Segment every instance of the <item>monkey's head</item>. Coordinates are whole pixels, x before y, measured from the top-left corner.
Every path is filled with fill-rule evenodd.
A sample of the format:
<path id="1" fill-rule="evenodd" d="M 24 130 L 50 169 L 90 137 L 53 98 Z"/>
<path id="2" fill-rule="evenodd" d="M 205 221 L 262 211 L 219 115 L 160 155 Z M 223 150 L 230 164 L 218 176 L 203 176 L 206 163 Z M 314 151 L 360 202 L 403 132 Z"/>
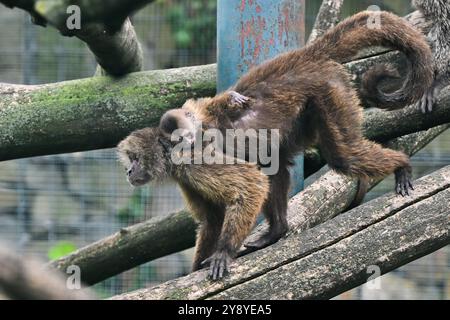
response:
<path id="1" fill-rule="evenodd" d="M 193 143 L 195 139 L 199 124 L 197 120 L 192 113 L 186 110 L 182 109 L 173 109 L 166 112 L 161 118 L 160 122 L 159 127 L 162 133 L 169 141 L 174 142 L 179 142 L 183 141 L 189 144 Z"/>
<path id="2" fill-rule="evenodd" d="M 129 136 L 119 143 L 117 148 L 119 159 L 126 169 L 127 175 L 127 179 L 132 186 L 142 186 L 150 181 L 163 179 L 170 173 L 170 144 L 164 136 L 159 128 L 145 128 L 132 132 Z"/>

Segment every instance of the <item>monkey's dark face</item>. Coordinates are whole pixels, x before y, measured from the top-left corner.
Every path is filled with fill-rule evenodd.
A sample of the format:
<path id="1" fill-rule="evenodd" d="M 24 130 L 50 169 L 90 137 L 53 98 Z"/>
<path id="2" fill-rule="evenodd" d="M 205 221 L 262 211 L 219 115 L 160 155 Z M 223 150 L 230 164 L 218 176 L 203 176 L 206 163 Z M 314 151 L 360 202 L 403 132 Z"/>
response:
<path id="1" fill-rule="evenodd" d="M 118 153 L 119 159 L 125 168 L 128 182 L 134 186 L 141 186 L 153 180 L 159 180 L 168 175 L 169 167 L 167 152 L 164 148 L 161 142 L 161 134 L 158 128 L 145 128 L 132 133 L 118 145 Z"/>
<path id="2" fill-rule="evenodd" d="M 145 184 L 151 180 L 151 177 L 142 165 L 142 160 L 138 159 L 136 155 L 132 154 L 130 154 L 129 158 L 130 164 L 126 169 L 126 173 L 128 182 L 132 185 L 135 186 L 141 186 Z"/>

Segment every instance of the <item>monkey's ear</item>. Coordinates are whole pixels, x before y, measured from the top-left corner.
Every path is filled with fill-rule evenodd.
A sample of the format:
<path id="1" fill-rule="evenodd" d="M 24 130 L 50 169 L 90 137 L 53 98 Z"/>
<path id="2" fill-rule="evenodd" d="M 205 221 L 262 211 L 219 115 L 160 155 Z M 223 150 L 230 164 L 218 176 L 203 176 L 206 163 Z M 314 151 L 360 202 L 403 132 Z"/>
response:
<path id="1" fill-rule="evenodd" d="M 186 143 L 191 144 L 195 141 L 196 127 L 195 119 L 186 111 L 182 109 L 174 109 L 166 112 L 161 119 L 159 127 L 164 137 L 173 142 L 173 138 L 177 142 L 188 142 Z"/>

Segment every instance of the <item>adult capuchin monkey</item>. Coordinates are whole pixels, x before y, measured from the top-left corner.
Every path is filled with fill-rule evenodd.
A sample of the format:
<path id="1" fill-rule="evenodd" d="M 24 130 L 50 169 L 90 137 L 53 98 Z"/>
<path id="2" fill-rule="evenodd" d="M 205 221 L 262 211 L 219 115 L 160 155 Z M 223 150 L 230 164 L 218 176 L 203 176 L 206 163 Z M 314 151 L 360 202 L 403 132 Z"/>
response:
<path id="1" fill-rule="evenodd" d="M 262 248 L 275 242 L 287 233 L 288 227 L 286 216 L 289 184 L 289 168 L 297 154 L 308 146 L 318 145 L 329 166 L 341 173 L 359 178 L 360 186 L 356 201 L 363 200 L 369 178 L 380 178 L 395 172 L 397 194 L 407 195 L 412 188 L 410 159 L 404 153 L 385 148 L 364 138 L 361 129 L 363 113 L 358 96 L 352 84 L 350 75 L 342 64 L 348 61 L 362 49 L 372 46 L 382 46 L 398 50 L 404 53 L 412 67 L 401 88 L 388 94 L 377 87 L 379 80 L 391 75 L 388 67 L 379 67 L 369 72 L 364 82 L 371 101 L 376 101 L 379 108 L 396 109 L 419 101 L 433 81 L 432 54 L 424 36 L 401 18 L 386 12 L 362 12 L 343 21 L 312 43 L 303 48 L 282 54 L 250 70 L 230 89 L 214 97 L 187 101 L 182 109 L 169 111 L 161 120 L 159 131 L 166 139 L 176 129 L 193 130 L 192 122 L 201 122 L 205 128 L 232 129 L 278 129 L 280 142 L 279 150 L 279 169 L 276 174 L 270 176 L 270 189 L 262 210 L 270 225 L 268 232 L 259 239 L 245 245 L 254 248 Z M 217 221 L 217 211 L 209 210 L 201 217 L 209 225 L 197 242 L 197 248 L 205 246 L 202 242 L 217 238 L 223 220 Z M 220 256 L 213 254 L 213 259 L 208 260 L 211 270 L 217 270 L 217 265 L 228 267 L 227 261 L 236 255 L 237 246 L 222 252 Z M 210 199 L 212 190 L 207 190 L 188 181 L 189 188 L 194 193 L 186 196 L 201 204 L 207 193 Z M 232 216 L 236 234 L 241 234 L 240 219 L 245 219 L 246 212 Z M 243 171 L 237 171 L 234 176 L 228 177 L 226 181 L 238 180 Z M 243 203 L 250 201 L 252 196 L 246 194 L 239 200 Z M 373 24 L 373 15 L 377 15 L 378 26 Z M 194 270 L 200 268 L 201 264 L 194 264 Z M 214 189 L 221 192 L 226 186 L 224 181 L 223 188 Z M 206 251 L 197 254 L 204 257 Z M 227 221 L 227 212 L 223 218 Z"/>
<path id="2" fill-rule="evenodd" d="M 362 49 L 372 46 L 382 46 L 398 50 L 405 54 L 412 68 L 400 90 L 389 93 L 382 92 L 377 85 L 382 78 L 390 75 L 390 67 L 378 66 L 368 72 L 364 81 L 366 95 L 380 108 L 397 109 L 419 101 L 432 84 L 433 77 L 432 54 L 424 36 L 401 18 L 387 12 L 362 12 L 345 20 L 306 47 L 283 54 L 252 69 L 246 74 L 230 89 L 214 97 L 187 101 L 181 110 L 207 126 L 223 129 L 235 128 L 250 129 L 279 129 L 281 141 L 280 171 L 271 178 L 271 189 L 264 211 L 271 227 L 269 233 L 250 246 L 263 247 L 279 239 L 287 230 L 286 209 L 289 180 L 288 169 L 295 155 L 306 147 L 317 144 L 330 166 L 340 172 L 360 178 L 362 186 L 370 178 L 381 178 L 395 171 L 397 192 L 405 196 L 411 188 L 411 170 L 408 157 L 403 153 L 388 149 L 365 139 L 361 133 L 362 111 L 357 93 L 350 80 L 350 75 L 342 65 Z M 169 133 L 176 128 L 183 128 L 183 113 L 173 109 L 164 115 L 161 122 L 161 128 Z M 373 15 L 377 15 L 379 25 L 373 26 Z"/>

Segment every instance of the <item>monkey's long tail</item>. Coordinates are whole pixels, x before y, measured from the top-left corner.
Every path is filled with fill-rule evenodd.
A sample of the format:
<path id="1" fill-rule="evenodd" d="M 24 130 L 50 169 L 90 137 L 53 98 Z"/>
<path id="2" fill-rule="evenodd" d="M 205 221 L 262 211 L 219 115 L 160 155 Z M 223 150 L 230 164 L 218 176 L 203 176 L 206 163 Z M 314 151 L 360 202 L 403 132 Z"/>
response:
<path id="1" fill-rule="evenodd" d="M 401 88 L 389 93 L 383 92 L 378 86 L 379 82 L 385 78 L 396 76 L 387 68 L 379 67 L 370 71 L 363 81 L 365 87 L 363 91 L 371 101 L 376 103 L 377 108 L 397 109 L 417 102 L 431 85 L 433 79 L 432 52 L 423 35 L 405 20 L 393 14 L 382 11 L 377 12 L 371 11 L 364 11 L 346 19 L 312 43 L 310 49 L 340 63 L 348 62 L 353 57 L 362 49 L 374 46 L 381 46 L 400 51 L 405 55 L 410 65 L 410 70 Z"/>

